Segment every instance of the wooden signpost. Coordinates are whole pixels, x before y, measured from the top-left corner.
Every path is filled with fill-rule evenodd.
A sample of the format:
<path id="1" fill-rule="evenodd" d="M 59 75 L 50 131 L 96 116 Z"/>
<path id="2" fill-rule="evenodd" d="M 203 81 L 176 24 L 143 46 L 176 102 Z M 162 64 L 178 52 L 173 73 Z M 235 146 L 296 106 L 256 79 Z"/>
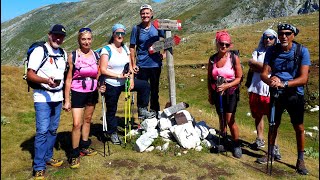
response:
<path id="1" fill-rule="evenodd" d="M 165 38 L 168 42 L 166 46 L 170 48 L 165 48 L 165 44 L 162 49 L 166 49 L 166 57 L 168 70 L 169 88 L 169 93 L 171 106 L 176 105 L 176 98 L 175 79 L 174 67 L 172 51 L 172 46 L 170 46 L 176 44 L 171 42 L 174 42 L 174 38 L 173 37 L 173 41 L 169 39 L 172 38 L 171 34 L 171 30 L 180 30 L 182 29 L 181 22 L 180 20 L 160 19 L 156 19 L 153 23 L 156 28 L 158 29 L 165 30 Z"/>
<path id="2" fill-rule="evenodd" d="M 172 37 L 166 38 L 162 40 L 158 41 L 156 41 L 150 48 L 149 46 L 149 50 L 148 50 L 150 54 L 152 54 L 156 52 L 160 52 L 159 51 L 168 49 L 174 46 L 179 44 L 181 39 L 179 36 L 175 35 Z"/>

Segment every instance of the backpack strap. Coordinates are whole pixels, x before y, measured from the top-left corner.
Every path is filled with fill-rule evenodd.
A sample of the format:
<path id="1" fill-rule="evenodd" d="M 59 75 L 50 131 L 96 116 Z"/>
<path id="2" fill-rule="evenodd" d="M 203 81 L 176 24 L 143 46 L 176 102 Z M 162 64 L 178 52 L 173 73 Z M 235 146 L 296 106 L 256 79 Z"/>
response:
<path id="1" fill-rule="evenodd" d="M 141 23 L 137 25 L 136 26 L 136 30 L 137 28 L 136 35 L 136 47 L 140 46 L 139 45 L 139 41 L 141 29 Z"/>
<path id="2" fill-rule="evenodd" d="M 297 68 L 297 72 L 296 77 L 298 76 L 300 72 L 299 70 L 301 66 L 302 57 L 301 56 L 302 52 L 301 54 L 302 50 L 302 45 L 294 41 L 294 42 L 296 45 L 295 51 L 294 54 L 294 61 L 295 65 Z"/>

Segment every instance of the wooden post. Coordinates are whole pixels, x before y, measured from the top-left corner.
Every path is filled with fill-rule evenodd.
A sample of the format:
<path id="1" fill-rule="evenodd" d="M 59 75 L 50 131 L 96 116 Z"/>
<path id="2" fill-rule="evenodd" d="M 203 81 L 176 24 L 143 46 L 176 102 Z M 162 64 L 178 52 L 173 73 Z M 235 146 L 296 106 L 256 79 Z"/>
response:
<path id="1" fill-rule="evenodd" d="M 167 49 L 166 53 L 167 67 L 168 71 L 169 89 L 169 96 L 171 105 L 176 105 L 176 93 L 175 78 L 174 65 L 173 56 L 173 52 L 172 47 L 168 49 Z M 165 38 L 167 38 L 171 37 L 171 32 L 172 31 L 168 30 L 166 31 L 165 32 Z"/>

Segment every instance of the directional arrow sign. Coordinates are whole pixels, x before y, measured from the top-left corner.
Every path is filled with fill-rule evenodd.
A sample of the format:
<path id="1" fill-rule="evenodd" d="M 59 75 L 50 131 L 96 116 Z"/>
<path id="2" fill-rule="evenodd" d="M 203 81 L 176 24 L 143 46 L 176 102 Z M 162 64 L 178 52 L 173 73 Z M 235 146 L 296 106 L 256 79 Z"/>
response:
<path id="1" fill-rule="evenodd" d="M 163 19 L 157 19 L 153 22 L 154 26 L 158 29 L 165 30 L 181 30 L 182 28 L 181 24 L 181 20 L 177 20 Z"/>
<path id="2" fill-rule="evenodd" d="M 150 54 L 154 54 L 152 53 L 158 52 L 162 50 L 167 49 L 179 44 L 181 39 L 176 35 L 173 36 L 175 37 L 170 37 L 163 40 L 157 41 L 150 47 L 149 46 L 149 50 L 148 50 Z"/>

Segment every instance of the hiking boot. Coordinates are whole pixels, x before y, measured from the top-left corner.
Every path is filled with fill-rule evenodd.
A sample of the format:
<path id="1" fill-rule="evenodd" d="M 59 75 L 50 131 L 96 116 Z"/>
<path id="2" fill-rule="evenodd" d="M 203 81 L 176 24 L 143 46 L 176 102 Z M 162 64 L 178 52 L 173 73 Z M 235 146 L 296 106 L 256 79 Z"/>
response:
<path id="1" fill-rule="evenodd" d="M 80 164 L 80 157 L 74 157 L 76 158 L 71 158 L 70 161 L 70 168 L 73 169 L 79 168 Z"/>
<path id="2" fill-rule="evenodd" d="M 92 156 L 97 154 L 97 151 L 92 148 L 88 147 L 90 148 L 82 148 L 80 152 L 80 155 L 83 156 Z"/>
<path id="3" fill-rule="evenodd" d="M 50 165 L 54 167 L 59 167 L 63 164 L 63 160 L 60 160 L 52 158 L 50 160 L 45 163 L 48 165 Z"/>
<path id="4" fill-rule="evenodd" d="M 239 147 L 235 147 L 233 152 L 233 156 L 236 158 L 241 158 L 242 156 L 242 151 L 240 145 Z"/>
<path id="5" fill-rule="evenodd" d="M 39 171 L 35 171 L 34 175 L 34 179 L 37 180 L 41 180 L 45 179 L 44 174 L 45 174 L 45 170 L 37 170 Z"/>
<path id="6" fill-rule="evenodd" d="M 153 112 L 149 112 L 146 107 L 144 108 L 139 107 L 138 110 L 138 118 L 143 119 L 149 119 L 155 117 L 156 117 L 156 112 L 152 111 Z"/>
<path id="7" fill-rule="evenodd" d="M 301 160 L 302 159 L 297 159 L 296 168 L 296 170 L 299 174 L 304 175 L 308 175 L 308 171 L 305 166 L 304 160 L 303 159 Z"/>
<path id="8" fill-rule="evenodd" d="M 260 164 L 267 164 L 268 160 L 268 156 L 267 155 L 263 155 L 265 156 L 256 159 L 256 162 Z M 269 160 L 269 163 L 271 163 L 271 157 Z"/>
<path id="9" fill-rule="evenodd" d="M 276 145 L 275 145 L 273 150 L 274 156 L 274 160 L 279 161 L 281 160 L 281 157 L 279 147 Z"/>
<path id="10" fill-rule="evenodd" d="M 256 138 L 255 142 L 252 144 L 253 148 L 256 149 L 265 147 L 265 141 L 259 138 Z"/>
<path id="11" fill-rule="evenodd" d="M 112 143 L 118 145 L 120 145 L 122 142 L 117 133 L 115 132 L 111 134 L 110 138 Z"/>

